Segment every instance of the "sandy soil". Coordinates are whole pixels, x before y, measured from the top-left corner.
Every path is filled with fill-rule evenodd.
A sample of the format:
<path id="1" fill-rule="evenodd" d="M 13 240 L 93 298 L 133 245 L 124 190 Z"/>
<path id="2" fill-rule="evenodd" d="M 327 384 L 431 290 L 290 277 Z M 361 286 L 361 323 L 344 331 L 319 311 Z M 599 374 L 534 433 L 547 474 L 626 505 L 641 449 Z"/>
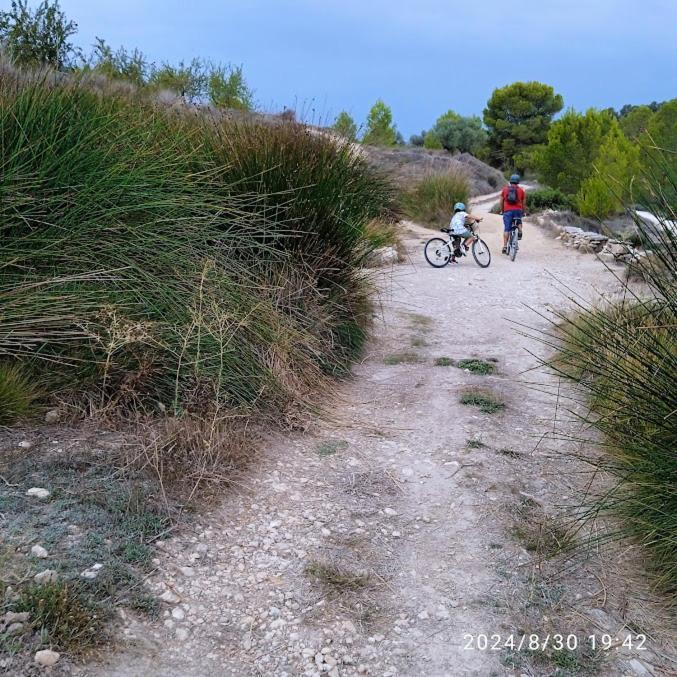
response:
<path id="1" fill-rule="evenodd" d="M 605 675 L 669 674 L 668 638 L 662 631 L 651 599 L 634 572 L 636 552 L 590 552 L 553 564 L 541 561 L 534 537 L 547 549 L 550 524 L 580 490 L 579 463 L 562 453 L 566 444 L 548 433 L 568 426 L 554 377 L 531 371 L 544 347 L 520 335 L 516 322 L 543 328 L 547 322 L 529 308 L 544 313 L 567 302 L 556 281 L 591 299 L 618 286 L 612 274 L 593 257 L 562 248 L 557 242 L 525 224 L 525 237 L 516 263 L 500 255 L 501 217 L 487 215 L 481 229 L 495 260 L 483 271 L 469 258 L 452 267 L 435 270 L 423 260 L 422 243 L 433 234 L 412 224 L 405 225 L 411 261 L 382 273 L 380 313 L 368 354 L 331 403 L 331 413 L 304 433 L 272 436 L 242 486 L 197 520 L 192 529 L 162 543 L 152 588 L 164 594 L 163 615 L 154 623 L 124 615 L 121 649 L 78 673 L 90 675 L 144 676 L 345 675 L 411 676 L 600 674 Z M 526 633 L 576 635 L 580 648 L 575 652 L 483 650 L 480 635 L 499 635 L 502 645 Z M 507 407 L 491 415 L 459 403 L 460 393 L 469 386 L 489 388 Z M 454 367 L 435 366 L 436 358 L 495 360 L 496 375 L 482 376 Z M 591 651 L 589 635 L 605 633 L 622 641 L 629 633 L 634 646 Z M 650 633 L 642 651 L 633 636 Z"/>

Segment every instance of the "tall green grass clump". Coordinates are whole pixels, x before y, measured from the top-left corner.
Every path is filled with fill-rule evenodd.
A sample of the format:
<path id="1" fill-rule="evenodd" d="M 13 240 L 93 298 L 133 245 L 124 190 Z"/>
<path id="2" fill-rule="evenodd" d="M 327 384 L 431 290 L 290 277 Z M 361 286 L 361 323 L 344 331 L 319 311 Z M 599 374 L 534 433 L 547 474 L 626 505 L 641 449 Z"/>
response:
<path id="1" fill-rule="evenodd" d="M 443 174 L 432 174 L 427 176 L 403 194 L 401 200 L 403 209 L 408 218 L 423 225 L 433 228 L 440 228 L 448 225 L 453 213 L 453 205 L 457 202 L 468 202 L 470 194 L 468 181 L 465 175 L 459 171 L 451 171 Z"/>
<path id="2" fill-rule="evenodd" d="M 641 201 L 658 219 L 658 224 L 652 226 L 636 216 L 635 223 L 645 245 L 652 247 L 642 266 L 648 288 L 636 290 L 626 283 L 623 300 L 605 308 L 586 307 L 579 304 L 575 316 L 561 316 L 558 330 L 563 341 L 552 367 L 560 374 L 575 383 L 589 405 L 588 423 L 602 434 L 603 452 L 584 459 L 613 478 L 612 488 L 602 487 L 591 514 L 609 512 L 615 515 L 618 534 L 628 536 L 644 544 L 650 554 L 660 584 L 669 590 L 677 590 L 677 408 L 677 231 L 677 209 L 672 198 L 677 183 L 675 174 L 660 156 L 654 156 L 655 176 L 650 175 Z M 652 188 L 665 185 L 666 176 L 673 192 Z"/>
<path id="3" fill-rule="evenodd" d="M 391 187 L 345 147 L 294 124 L 261 125 L 234 123 L 223 116 L 162 106 L 130 88 L 105 88 L 101 80 L 50 73 L 23 73 L 5 64 L 0 67 L 0 233 L 3 243 L 0 259 L 0 358 L 17 360 L 24 371 L 39 375 L 50 393 L 94 411 L 103 408 L 204 413 L 215 406 L 242 412 L 268 412 L 272 417 L 316 387 L 324 372 L 344 369 L 363 343 L 369 319 L 369 289 L 359 269 L 371 246 L 364 236 L 367 223 L 389 212 Z"/>
<path id="4" fill-rule="evenodd" d="M 0 363 L 0 425 L 7 425 L 13 423 L 22 416 L 28 415 L 31 411 L 32 405 L 38 395 L 36 387 L 29 375 L 23 373 L 19 366 L 15 364 L 6 364 Z"/>

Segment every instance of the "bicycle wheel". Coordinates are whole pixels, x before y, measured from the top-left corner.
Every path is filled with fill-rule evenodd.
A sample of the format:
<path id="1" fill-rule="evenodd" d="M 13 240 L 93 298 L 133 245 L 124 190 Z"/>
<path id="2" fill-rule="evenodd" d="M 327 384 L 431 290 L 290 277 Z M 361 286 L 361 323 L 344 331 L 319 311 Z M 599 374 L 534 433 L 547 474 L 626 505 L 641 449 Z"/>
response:
<path id="1" fill-rule="evenodd" d="M 473 241 L 471 250 L 476 263 L 481 267 L 485 268 L 489 266 L 491 262 L 491 253 L 486 243 L 479 238 Z"/>
<path id="2" fill-rule="evenodd" d="M 431 238 L 426 244 L 424 248 L 424 254 L 427 261 L 430 265 L 437 268 L 441 268 L 447 265 L 451 259 L 451 250 L 448 241 L 441 238 Z"/>
<path id="3" fill-rule="evenodd" d="M 511 233 L 510 240 L 510 248 L 509 252 L 511 261 L 514 261 L 516 257 L 518 249 L 518 233 L 517 229 L 513 229 Z"/>

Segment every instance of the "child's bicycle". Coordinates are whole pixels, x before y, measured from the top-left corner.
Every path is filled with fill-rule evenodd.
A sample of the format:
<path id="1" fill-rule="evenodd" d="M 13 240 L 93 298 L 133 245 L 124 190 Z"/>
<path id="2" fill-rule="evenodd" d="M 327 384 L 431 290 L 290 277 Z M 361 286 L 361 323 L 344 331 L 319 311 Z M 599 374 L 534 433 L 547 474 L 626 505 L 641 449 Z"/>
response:
<path id="1" fill-rule="evenodd" d="M 512 261 L 515 260 L 519 247 L 519 231 L 522 226 L 522 217 L 514 217 L 512 221 L 511 226 L 507 247 L 507 253 Z"/>
<path id="2" fill-rule="evenodd" d="M 461 236 L 450 236 L 448 240 L 438 237 L 430 239 L 425 245 L 424 254 L 427 261 L 432 267 L 441 268 L 451 262 L 456 262 L 456 259 L 467 255 L 467 248 Z M 491 260 L 491 253 L 486 243 L 480 238 L 475 224 L 468 227 L 473 233 L 472 238 L 471 251 L 476 263 L 483 268 L 489 267 Z M 442 228 L 441 232 L 450 233 L 450 228 Z"/>

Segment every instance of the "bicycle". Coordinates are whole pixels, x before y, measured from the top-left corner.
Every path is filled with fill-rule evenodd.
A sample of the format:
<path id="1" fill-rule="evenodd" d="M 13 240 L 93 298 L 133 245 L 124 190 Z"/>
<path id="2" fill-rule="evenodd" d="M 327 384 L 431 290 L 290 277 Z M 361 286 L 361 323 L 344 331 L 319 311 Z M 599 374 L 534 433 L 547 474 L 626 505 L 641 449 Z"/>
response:
<path id="1" fill-rule="evenodd" d="M 430 239 L 424 246 L 424 256 L 430 265 L 437 268 L 442 268 L 450 262 L 456 262 L 456 258 L 467 255 L 468 250 L 461 236 L 451 235 L 450 228 L 441 228 L 441 232 L 450 233 L 449 241 L 439 237 Z M 475 261 L 480 267 L 487 268 L 491 262 L 491 254 L 487 245 L 479 236 L 475 223 L 468 227 L 472 232 L 473 241 L 470 248 Z"/>
<path id="2" fill-rule="evenodd" d="M 511 260 L 514 261 L 516 257 L 519 247 L 519 232 L 522 226 L 522 217 L 513 217 L 507 247 L 507 252 Z"/>

